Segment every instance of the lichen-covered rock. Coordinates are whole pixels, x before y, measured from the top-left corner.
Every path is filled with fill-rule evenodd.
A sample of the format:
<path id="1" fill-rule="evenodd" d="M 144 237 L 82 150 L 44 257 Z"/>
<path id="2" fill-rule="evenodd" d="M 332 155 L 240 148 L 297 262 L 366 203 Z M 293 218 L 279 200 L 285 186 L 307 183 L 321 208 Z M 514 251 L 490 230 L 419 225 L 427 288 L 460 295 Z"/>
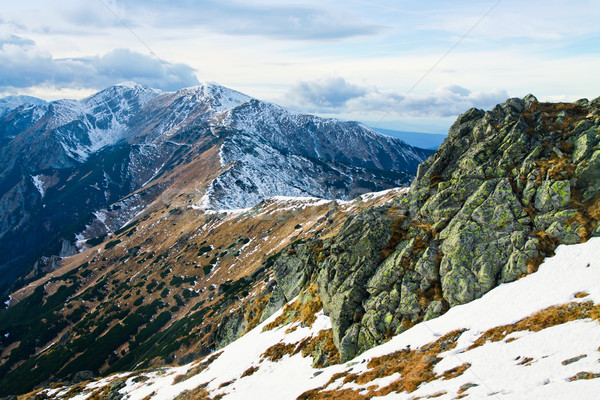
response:
<path id="1" fill-rule="evenodd" d="M 570 202 L 571 198 L 570 181 L 550 181 L 548 180 L 543 182 L 541 186 L 537 190 L 534 204 L 536 209 L 541 212 L 546 212 L 554 210 L 560 210 L 567 206 Z"/>
<path id="2" fill-rule="evenodd" d="M 402 267 L 402 262 L 411 256 L 414 245 L 414 239 L 410 239 L 399 243 L 396 247 L 396 249 L 377 269 L 375 273 L 368 281 L 366 287 L 367 291 L 373 294 L 392 288 L 395 283 L 401 280 L 405 271 Z"/>
<path id="3" fill-rule="evenodd" d="M 584 191 L 582 198 L 583 201 L 588 201 L 600 194 L 600 188 L 598 183 L 600 182 L 600 150 L 596 150 L 590 157 L 579 164 L 575 172 L 577 179 L 577 188 Z"/>
<path id="4" fill-rule="evenodd" d="M 246 331 L 247 323 L 243 310 L 239 310 L 229 315 L 225 315 L 221 320 L 216 334 L 215 341 L 217 347 L 221 348 L 231 343 L 236 340 Z"/>
<path id="5" fill-rule="evenodd" d="M 375 268 L 379 264 L 381 256 L 380 252 L 387 246 L 391 237 L 390 229 L 392 224 L 392 219 L 384 214 L 379 210 L 375 209 L 360 213 L 345 223 L 337 237 L 335 242 L 329 249 L 329 257 L 321 264 L 318 278 L 319 294 L 323 302 L 324 311 L 330 316 L 333 326 L 334 341 L 344 359 L 354 352 L 355 339 L 348 339 L 342 343 L 342 339 L 351 325 L 359 321 L 363 312 L 362 302 L 367 296 L 367 284 Z"/>
<path id="6" fill-rule="evenodd" d="M 259 323 L 262 323 L 277 311 L 283 307 L 287 301 L 283 293 L 276 284 L 266 289 L 270 292 L 269 300 L 264 308 L 260 318 Z"/>
<path id="7" fill-rule="evenodd" d="M 443 303 L 440 301 L 436 300 L 431 302 L 425 311 L 425 316 L 424 314 L 423 320 L 426 321 L 437 317 L 441 315 L 443 311 Z"/>
<path id="8" fill-rule="evenodd" d="M 289 245 L 277 259 L 273 266 L 273 273 L 280 289 L 288 302 L 298 295 L 307 282 L 312 273 L 314 266 L 311 260 L 312 252 L 312 248 L 303 243 Z"/>
<path id="9" fill-rule="evenodd" d="M 344 361 L 421 321 L 435 318 L 452 306 L 466 303 L 483 295 L 500 283 L 513 281 L 535 270 L 544 257 L 550 256 L 558 244 L 583 242 L 593 235 L 599 235 L 600 203 L 600 99 L 569 104 L 540 103 L 529 94 L 525 99 L 511 99 L 489 111 L 472 109 L 460 116 L 450 129 L 448 137 L 433 156 L 420 165 L 410 191 L 388 207 L 365 211 L 347 222 L 336 237 L 331 238 L 325 251 L 319 250 L 320 257 L 301 251 L 281 258 L 276 276 L 293 295 L 298 289 L 293 282 L 285 283 L 287 275 L 303 282 L 316 274 L 325 313 L 331 317 L 335 343 Z M 314 248 L 324 245 L 317 241 L 306 246 Z"/>

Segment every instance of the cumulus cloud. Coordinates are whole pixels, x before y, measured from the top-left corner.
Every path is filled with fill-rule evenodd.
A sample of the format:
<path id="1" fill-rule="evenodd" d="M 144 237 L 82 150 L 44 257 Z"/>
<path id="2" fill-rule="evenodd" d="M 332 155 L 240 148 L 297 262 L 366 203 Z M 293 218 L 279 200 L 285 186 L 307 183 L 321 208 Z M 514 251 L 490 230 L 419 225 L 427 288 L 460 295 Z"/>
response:
<path id="1" fill-rule="evenodd" d="M 12 35 L 7 38 L 0 39 L 0 90 L 11 90 L 27 88 L 43 85 L 52 87 L 100 89 L 122 81 L 135 81 L 153 87 L 165 90 L 174 90 L 184 87 L 198 84 L 194 69 L 184 64 L 165 63 L 153 57 L 125 49 L 117 49 L 100 56 L 61 59 L 55 58 L 49 53 L 35 46 L 33 41 Z"/>
<path id="2" fill-rule="evenodd" d="M 299 82 L 294 85 L 290 92 L 300 102 L 308 101 L 309 105 L 319 108 L 329 109 L 333 109 L 342 107 L 350 100 L 364 96 L 368 94 L 367 88 L 366 88 L 346 82 L 342 77 L 336 78 L 328 78 L 321 80 L 309 82 Z"/>
<path id="3" fill-rule="evenodd" d="M 422 117 L 448 117 L 455 116 L 472 107 L 488 109 L 506 100 L 509 96 L 505 90 L 495 89 L 484 92 L 473 92 L 463 87 L 456 85 L 448 85 L 429 92 L 404 96 L 390 91 L 385 91 L 373 86 L 362 86 L 351 83 L 340 77 L 319 80 L 298 82 L 287 92 L 283 101 L 288 105 L 307 112 L 335 113 L 380 112 L 390 112 L 399 116 Z"/>

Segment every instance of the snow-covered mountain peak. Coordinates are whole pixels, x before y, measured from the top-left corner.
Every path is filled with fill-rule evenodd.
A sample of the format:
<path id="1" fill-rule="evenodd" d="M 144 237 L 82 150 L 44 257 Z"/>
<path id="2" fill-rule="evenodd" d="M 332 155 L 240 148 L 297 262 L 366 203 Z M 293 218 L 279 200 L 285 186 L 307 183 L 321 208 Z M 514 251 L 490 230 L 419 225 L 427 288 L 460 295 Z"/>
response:
<path id="1" fill-rule="evenodd" d="M 208 103 L 213 111 L 218 112 L 228 110 L 233 108 L 252 99 L 251 97 L 239 92 L 214 83 L 203 83 L 200 85 L 186 88 L 179 90 L 176 94 L 189 100 Z"/>
<path id="2" fill-rule="evenodd" d="M 110 87 L 96 94 L 81 100 L 61 100 L 50 103 L 50 113 L 48 126 L 59 139 L 61 145 L 68 155 L 77 161 L 84 161 L 92 154 L 107 146 L 113 145 L 126 138 L 130 130 L 129 124 L 149 102 L 160 96 L 164 92 L 132 82 L 125 82 Z"/>
<path id="3" fill-rule="evenodd" d="M 22 95 L 16 96 L 8 96 L 0 99 L 0 117 L 15 109 L 21 106 L 42 106 L 47 104 L 46 101 L 35 97 Z"/>
<path id="4" fill-rule="evenodd" d="M 81 101 L 84 104 L 92 108 L 107 102 L 114 102 L 118 100 L 121 107 L 125 106 L 129 104 L 134 105 L 145 106 L 149 101 L 164 93 L 163 91 L 151 88 L 147 86 L 133 82 L 126 81 L 107 88 Z"/>
<path id="5" fill-rule="evenodd" d="M 120 87 L 128 89 L 138 89 L 149 90 L 157 92 L 163 92 L 159 90 L 151 88 L 143 84 L 138 83 L 134 81 L 122 81 L 112 86 L 115 87 Z"/>

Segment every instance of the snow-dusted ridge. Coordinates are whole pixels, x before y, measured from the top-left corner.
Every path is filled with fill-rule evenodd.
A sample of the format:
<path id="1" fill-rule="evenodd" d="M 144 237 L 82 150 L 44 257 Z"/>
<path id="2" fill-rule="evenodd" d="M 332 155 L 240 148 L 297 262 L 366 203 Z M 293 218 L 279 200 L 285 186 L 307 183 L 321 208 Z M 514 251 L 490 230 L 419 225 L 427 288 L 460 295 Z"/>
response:
<path id="1" fill-rule="evenodd" d="M 132 400 L 151 399 L 170 400 L 183 392 L 202 386 L 212 395 L 226 400 L 255 398 L 280 400 L 295 399 L 305 391 L 317 388 L 328 391 L 354 390 L 357 394 L 368 394 L 369 390 L 382 390 L 404 378 L 398 373 L 380 376 L 360 385 L 351 379 L 345 383 L 343 379 L 351 373 L 359 376 L 370 370 L 369 361 L 401 350 L 410 352 L 436 341 L 450 332 L 461 331 L 455 346 L 435 355 L 439 359 L 433 371 L 440 378 L 422 382 L 413 392 L 392 392 L 381 398 L 394 399 L 438 398 L 444 400 L 457 398 L 530 399 L 534 398 L 561 399 L 571 398 L 594 399 L 598 392 L 598 378 L 582 378 L 600 376 L 600 321 L 585 318 L 552 325 L 536 331 L 520 330 L 498 340 L 471 347 L 488 329 L 513 324 L 550 307 L 568 304 L 600 304 L 600 238 L 592 238 L 587 243 L 559 247 L 554 257 L 546 259 L 537 272 L 512 283 L 503 284 L 471 303 L 455 307 L 440 317 L 417 325 L 386 343 L 370 350 L 348 363 L 315 370 L 311 365 L 312 360 L 299 355 L 285 356 L 277 363 L 261 359 L 261 354 L 276 343 L 295 343 L 331 327 L 328 317 L 320 312 L 312 328 L 298 327 L 290 334 L 287 326 L 263 332 L 263 327 L 278 317 L 278 312 L 262 324 L 222 350 L 205 369 L 195 373 L 190 372 L 212 356 L 183 366 L 142 373 L 146 378 L 140 379 L 138 374 L 121 375 L 89 384 L 75 399 L 86 400 L 94 390 L 118 379 L 126 379 L 126 386 L 118 392 Z M 46 391 L 52 398 L 61 398 L 69 390 L 60 388 Z M 462 366 L 461 372 L 442 379 L 443 374 Z M 330 383 L 336 373 L 340 377 Z M 179 379 L 188 372 L 188 379 Z"/>
<path id="2" fill-rule="evenodd" d="M 0 117 L 17 108 L 22 106 L 26 107 L 44 106 L 48 104 L 47 102 L 41 99 L 29 96 L 19 95 L 21 96 L 8 96 L 0 99 Z"/>
<path id="3" fill-rule="evenodd" d="M 37 207 L 45 207 L 49 214 L 63 214 L 44 235 L 48 241 L 74 220 L 114 206 L 119 208 L 108 210 L 106 221 L 77 221 L 80 226 L 88 226 L 85 232 L 75 232 L 65 240 L 72 241 L 75 234 L 88 238 L 101 236 L 133 216 L 129 210 L 145 208 L 172 185 L 188 190 L 190 203 L 208 210 L 239 210 L 251 207 L 272 196 L 294 196 L 349 200 L 361 194 L 410 184 L 418 166 L 432 152 L 413 148 L 398 140 L 375 133 L 361 124 L 300 114 L 212 83 L 206 83 L 172 92 L 164 92 L 131 82 L 123 82 L 81 100 L 63 100 L 17 107 L 0 119 L 2 153 L 0 181 L 9 192 L 18 183 L 10 177 L 26 178 L 27 190 L 43 194 L 41 201 L 29 204 L 29 209 L 20 214 L 16 203 L 6 208 L 16 211 L 7 218 L 0 235 L 15 229 L 11 224 L 26 215 L 39 215 Z M 62 193 L 77 193 L 84 201 L 69 196 L 67 209 L 55 202 L 62 187 Z M 125 209 L 119 201 L 140 190 L 142 194 Z M 25 245 L 23 238 L 17 238 L 23 247 L 15 246 L 15 255 L 34 251 Z M 33 180 L 38 175 L 42 183 Z"/>

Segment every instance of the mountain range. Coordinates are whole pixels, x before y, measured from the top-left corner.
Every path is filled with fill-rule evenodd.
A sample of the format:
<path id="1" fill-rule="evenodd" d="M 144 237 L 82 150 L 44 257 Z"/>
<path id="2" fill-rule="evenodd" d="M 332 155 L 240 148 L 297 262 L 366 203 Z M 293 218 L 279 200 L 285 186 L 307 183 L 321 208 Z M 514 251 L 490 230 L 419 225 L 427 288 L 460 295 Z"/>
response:
<path id="1" fill-rule="evenodd" d="M 320 118 L 293 112 L 214 84 L 206 84 L 173 92 L 164 92 L 127 81 L 82 100 L 63 100 L 47 102 L 23 95 L 0 100 L 0 234 L 0 289 L 5 290 L 16 282 L 17 286 L 57 267 L 61 257 L 71 255 L 99 241 L 108 233 L 121 227 L 153 203 L 168 204 L 178 197 L 201 209 L 227 210 L 251 207 L 272 196 L 314 196 L 322 198 L 348 200 L 362 193 L 410 184 L 418 165 L 432 152 L 410 146 L 400 140 L 380 134 L 359 123 Z"/>
<path id="2" fill-rule="evenodd" d="M 598 284 L 600 251 L 600 98 L 569 103 L 542 103 L 530 94 L 522 99 L 512 98 L 490 110 L 469 109 L 456 120 L 439 149 L 420 164 L 410 186 L 359 195 L 349 200 L 291 196 L 268 197 L 247 208 L 211 207 L 213 193 L 184 189 L 201 168 L 183 168 L 200 160 L 185 159 L 172 171 L 184 171 L 175 179 L 159 176 L 151 186 L 160 193 L 124 225 L 80 246 L 82 251 L 56 261 L 55 269 L 10 293 L 9 309 L 0 312 L 0 396 L 23 395 L 22 399 L 242 399 L 260 397 L 277 399 L 464 398 L 593 397 L 597 391 L 600 321 Z M 114 218 L 112 209 L 100 217 L 108 226 Z M 125 199 L 116 204 L 126 211 Z"/>
<path id="3" fill-rule="evenodd" d="M 434 150 L 438 148 L 446 138 L 446 134 L 440 134 L 417 132 L 400 131 L 396 130 L 380 128 L 373 128 L 377 131 L 386 135 L 398 138 L 411 145 L 416 147 Z"/>

